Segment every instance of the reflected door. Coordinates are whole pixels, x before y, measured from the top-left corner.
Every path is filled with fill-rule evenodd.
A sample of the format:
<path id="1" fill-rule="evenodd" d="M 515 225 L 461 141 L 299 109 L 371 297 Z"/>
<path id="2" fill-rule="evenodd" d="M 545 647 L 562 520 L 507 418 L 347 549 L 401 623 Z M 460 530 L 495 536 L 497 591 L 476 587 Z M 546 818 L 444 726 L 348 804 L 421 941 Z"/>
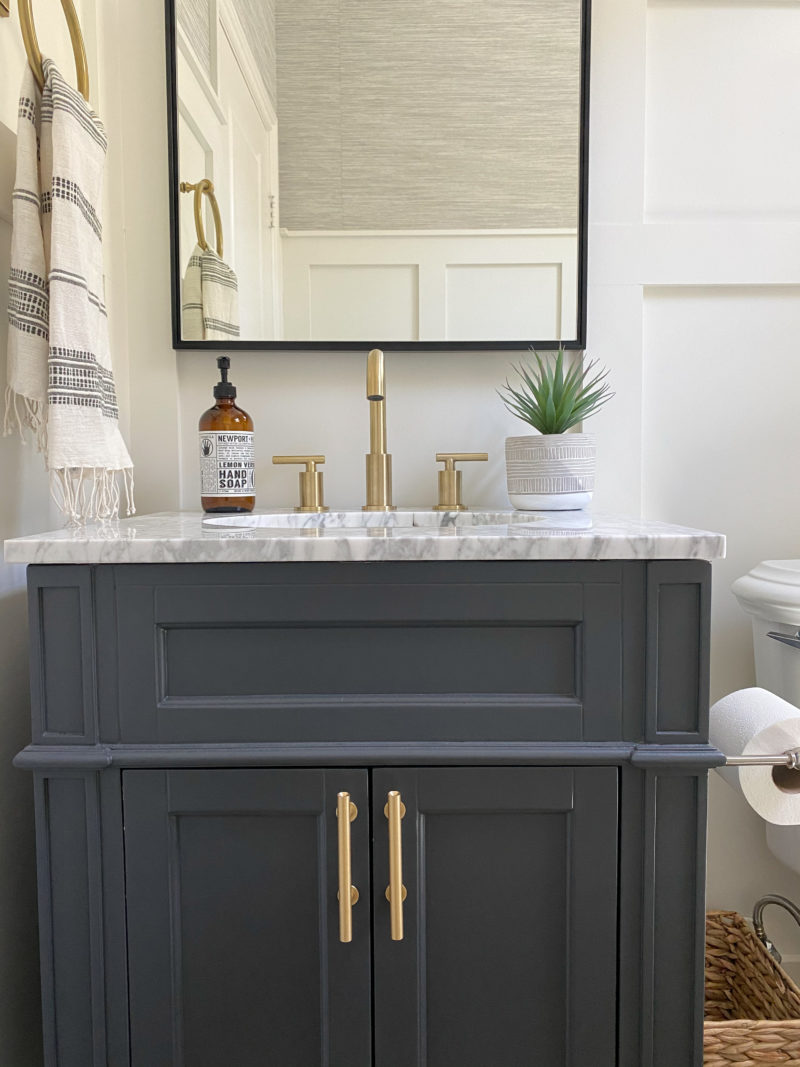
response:
<path id="1" fill-rule="evenodd" d="M 278 219 L 277 122 L 266 94 L 255 89 L 245 70 L 246 65 L 235 49 L 235 41 L 223 33 L 220 45 L 220 66 L 223 101 L 227 118 L 227 185 L 230 190 L 230 209 L 232 216 L 232 236 L 231 249 L 239 282 L 240 335 L 243 339 L 252 338 L 276 339 L 281 335 L 280 246 Z"/>
<path id="2" fill-rule="evenodd" d="M 282 330 L 281 257 L 278 218 L 278 130 L 274 108 L 253 67 L 252 54 L 243 41 L 239 23 L 222 20 L 219 27 L 215 69 L 207 76 L 193 55 L 190 44 L 182 37 L 178 52 L 179 180 L 194 183 L 204 176 L 213 181 L 224 232 L 224 261 L 237 273 L 240 338 L 276 339 Z M 183 194 L 179 200 L 180 257 L 182 278 L 197 240 L 193 211 L 193 196 Z M 214 244 L 214 222 L 208 199 L 204 198 L 204 228 L 209 244 Z"/>

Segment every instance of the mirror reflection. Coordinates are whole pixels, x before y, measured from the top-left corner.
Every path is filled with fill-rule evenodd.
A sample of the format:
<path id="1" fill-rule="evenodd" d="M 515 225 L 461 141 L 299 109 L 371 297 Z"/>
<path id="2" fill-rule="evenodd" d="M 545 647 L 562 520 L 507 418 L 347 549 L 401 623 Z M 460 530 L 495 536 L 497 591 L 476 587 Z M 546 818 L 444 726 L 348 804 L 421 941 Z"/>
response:
<path id="1" fill-rule="evenodd" d="M 583 0 L 177 0 L 175 12 L 177 175 L 173 175 L 178 246 L 174 256 L 180 287 L 180 341 L 427 343 L 574 342 L 580 335 L 579 285 L 582 99 L 581 75 Z"/>

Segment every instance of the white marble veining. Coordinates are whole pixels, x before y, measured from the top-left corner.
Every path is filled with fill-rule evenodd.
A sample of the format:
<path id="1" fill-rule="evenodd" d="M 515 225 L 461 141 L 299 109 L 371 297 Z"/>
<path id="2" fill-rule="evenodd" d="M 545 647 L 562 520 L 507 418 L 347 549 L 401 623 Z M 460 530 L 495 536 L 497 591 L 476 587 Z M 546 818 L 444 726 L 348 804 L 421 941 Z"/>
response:
<path id="1" fill-rule="evenodd" d="M 69 528 L 5 541 L 6 562 L 44 564 L 250 562 L 485 560 L 717 559 L 725 555 L 724 535 L 654 521 L 580 512 L 541 513 L 476 510 L 462 513 L 442 513 L 410 509 L 390 513 L 332 512 L 320 515 L 299 515 L 283 510 L 244 516 L 207 517 L 195 512 L 153 514 L 75 529 Z"/>

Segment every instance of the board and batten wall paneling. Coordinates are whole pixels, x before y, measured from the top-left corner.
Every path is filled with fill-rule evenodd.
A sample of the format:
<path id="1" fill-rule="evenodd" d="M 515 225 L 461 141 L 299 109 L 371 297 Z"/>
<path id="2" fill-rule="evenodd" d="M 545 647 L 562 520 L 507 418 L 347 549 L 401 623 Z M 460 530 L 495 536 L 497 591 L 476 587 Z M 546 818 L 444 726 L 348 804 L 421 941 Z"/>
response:
<path id="1" fill-rule="evenodd" d="M 699 0 L 652 0 L 648 14 L 647 79 L 647 174 L 645 212 L 646 221 L 683 219 L 699 222 L 796 217 L 800 209 L 800 139 L 795 135 L 800 87 L 800 5 L 794 0 L 733 0 L 712 3 Z"/>
<path id="2" fill-rule="evenodd" d="M 311 233 L 283 231 L 281 250 L 284 310 L 284 336 L 299 340 L 349 340 L 356 337 L 404 341 L 423 339 L 456 341 L 482 337 L 502 341 L 530 337 L 574 336 L 577 293 L 577 244 L 574 232 L 527 233 L 492 231 L 453 232 L 411 231 L 315 231 Z M 240 296 L 244 275 L 239 272 Z"/>

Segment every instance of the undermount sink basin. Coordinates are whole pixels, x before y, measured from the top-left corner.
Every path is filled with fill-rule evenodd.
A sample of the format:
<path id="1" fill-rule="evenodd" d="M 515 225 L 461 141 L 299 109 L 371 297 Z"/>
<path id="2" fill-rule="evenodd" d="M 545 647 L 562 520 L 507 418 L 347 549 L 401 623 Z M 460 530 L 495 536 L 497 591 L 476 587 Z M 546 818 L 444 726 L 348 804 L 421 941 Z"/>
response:
<path id="1" fill-rule="evenodd" d="M 543 517 L 529 512 L 477 510 L 457 512 L 443 512 L 421 509 L 400 509 L 390 512 L 365 512 L 360 510 L 334 511 L 319 513 L 298 513 L 291 511 L 274 511 L 259 513 L 210 515 L 203 518 L 204 525 L 241 528 L 285 528 L 290 529 L 321 528 L 415 527 L 426 526 L 434 527 L 455 526 L 492 525 L 514 523 L 529 523 L 538 521 Z"/>

